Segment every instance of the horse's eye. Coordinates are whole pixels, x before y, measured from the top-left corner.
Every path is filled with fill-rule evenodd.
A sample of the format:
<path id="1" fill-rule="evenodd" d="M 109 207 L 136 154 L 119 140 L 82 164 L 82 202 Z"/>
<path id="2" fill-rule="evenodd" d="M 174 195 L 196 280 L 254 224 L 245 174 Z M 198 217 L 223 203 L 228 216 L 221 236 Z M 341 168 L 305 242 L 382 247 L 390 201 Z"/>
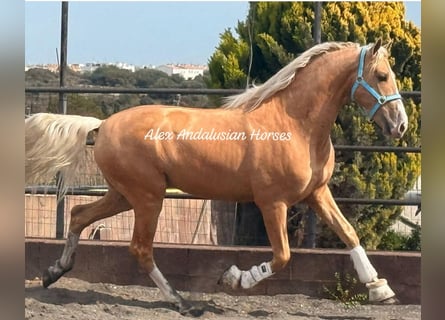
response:
<path id="1" fill-rule="evenodd" d="M 377 73 L 377 78 L 378 80 L 384 82 L 382 81 L 387 81 L 388 77 L 388 74 L 386 73 Z"/>

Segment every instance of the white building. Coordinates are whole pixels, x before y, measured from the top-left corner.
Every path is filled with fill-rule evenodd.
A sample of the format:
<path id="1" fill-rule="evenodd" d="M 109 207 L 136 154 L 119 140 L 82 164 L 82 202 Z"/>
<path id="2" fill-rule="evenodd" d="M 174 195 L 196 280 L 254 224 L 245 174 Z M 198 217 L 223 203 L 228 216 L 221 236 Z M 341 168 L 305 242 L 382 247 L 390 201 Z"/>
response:
<path id="1" fill-rule="evenodd" d="M 95 63 L 91 63 L 79 64 L 80 68 L 79 72 L 82 73 L 88 72 L 92 72 L 94 71 L 102 65 L 99 63 L 93 62 Z"/>
<path id="2" fill-rule="evenodd" d="M 43 69 L 48 70 L 55 73 L 59 71 L 59 66 L 56 64 L 34 64 L 30 65 L 25 65 L 25 72 L 31 69 Z"/>
<path id="3" fill-rule="evenodd" d="M 96 70 L 97 68 L 107 66 L 116 66 L 117 68 L 129 70 L 129 71 L 134 72 L 136 71 L 136 66 L 131 64 L 121 62 L 118 62 L 114 63 L 94 63 L 76 64 L 77 68 L 76 67 L 76 71 L 83 73 L 86 72 L 92 72 Z M 69 66 L 73 69 L 73 64 Z"/>
<path id="4" fill-rule="evenodd" d="M 114 63 L 109 63 L 109 65 L 113 65 L 121 69 L 130 70 L 128 71 L 134 72 L 136 71 L 136 67 L 135 65 L 121 62 L 118 62 Z"/>
<path id="5" fill-rule="evenodd" d="M 157 67 L 156 69 L 161 71 L 164 72 L 170 76 L 174 74 L 178 74 L 179 75 L 185 79 L 193 79 L 198 76 L 203 75 L 205 70 L 207 70 L 207 66 L 203 65 L 181 64 L 165 64 L 167 65 L 162 65 Z"/>
<path id="6" fill-rule="evenodd" d="M 104 63 L 90 62 L 88 63 L 79 63 L 69 64 L 68 67 L 75 72 L 83 73 L 88 72 L 92 72 L 100 67 L 113 65 L 121 69 L 125 69 L 134 72 L 139 69 L 155 69 L 163 72 L 171 76 L 174 74 L 178 74 L 185 79 L 193 79 L 200 75 L 203 76 L 204 72 L 209 68 L 205 65 L 181 64 L 171 64 L 161 65 L 157 67 L 153 65 L 146 65 L 139 67 L 132 64 L 124 63 L 120 62 L 112 63 Z M 58 64 L 38 64 L 34 65 L 25 65 L 25 72 L 32 68 L 39 68 L 48 70 L 52 72 L 58 72 Z"/>

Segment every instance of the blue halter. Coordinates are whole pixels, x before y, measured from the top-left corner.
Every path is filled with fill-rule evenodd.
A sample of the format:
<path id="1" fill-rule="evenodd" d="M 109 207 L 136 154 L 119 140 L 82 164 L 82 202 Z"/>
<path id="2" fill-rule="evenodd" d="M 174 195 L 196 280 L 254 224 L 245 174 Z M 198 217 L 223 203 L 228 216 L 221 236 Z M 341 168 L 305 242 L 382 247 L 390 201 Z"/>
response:
<path id="1" fill-rule="evenodd" d="M 390 101 L 394 100 L 401 99 L 401 95 L 398 92 L 394 94 L 386 96 L 380 94 L 369 85 L 363 77 L 363 73 L 364 61 L 366 52 L 366 48 L 362 47 L 360 54 L 357 78 L 352 88 L 351 93 L 351 100 L 354 101 L 354 96 L 357 89 L 360 85 L 370 93 L 377 101 L 376 103 L 369 112 L 368 115 L 369 118 L 372 119 L 381 106 Z"/>

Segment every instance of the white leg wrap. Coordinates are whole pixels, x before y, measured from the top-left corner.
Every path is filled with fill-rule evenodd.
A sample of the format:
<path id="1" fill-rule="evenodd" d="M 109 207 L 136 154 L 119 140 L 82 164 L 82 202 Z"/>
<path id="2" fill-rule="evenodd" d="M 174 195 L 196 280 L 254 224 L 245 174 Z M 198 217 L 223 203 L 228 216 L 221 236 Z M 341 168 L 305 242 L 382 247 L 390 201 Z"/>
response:
<path id="1" fill-rule="evenodd" d="M 377 272 L 371 264 L 363 248 L 359 245 L 350 251 L 351 258 L 353 261 L 354 267 L 358 274 L 360 282 L 364 283 L 368 283 L 374 281 L 377 277 Z"/>
<path id="2" fill-rule="evenodd" d="M 250 270 L 246 271 L 242 271 L 241 276 L 241 287 L 245 289 L 251 288 L 255 286 L 257 284 L 264 279 L 269 277 L 274 274 L 272 271 L 271 266 L 269 262 L 264 262 L 258 266 L 253 266 Z"/>
<path id="3" fill-rule="evenodd" d="M 236 265 L 232 265 L 223 275 L 221 279 L 221 283 L 225 285 L 229 286 L 233 289 L 235 289 L 239 288 L 240 281 L 242 273 L 242 272 Z"/>

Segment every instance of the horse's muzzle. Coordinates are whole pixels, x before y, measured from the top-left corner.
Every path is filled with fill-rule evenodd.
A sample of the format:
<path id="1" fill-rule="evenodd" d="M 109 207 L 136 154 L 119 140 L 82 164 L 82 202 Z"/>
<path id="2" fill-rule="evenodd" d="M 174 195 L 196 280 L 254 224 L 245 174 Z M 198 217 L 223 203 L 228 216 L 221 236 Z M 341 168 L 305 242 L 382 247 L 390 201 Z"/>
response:
<path id="1" fill-rule="evenodd" d="M 399 122 L 397 125 L 390 129 L 390 136 L 395 139 L 398 139 L 402 137 L 406 131 L 407 129 L 407 123 L 404 121 Z"/>

